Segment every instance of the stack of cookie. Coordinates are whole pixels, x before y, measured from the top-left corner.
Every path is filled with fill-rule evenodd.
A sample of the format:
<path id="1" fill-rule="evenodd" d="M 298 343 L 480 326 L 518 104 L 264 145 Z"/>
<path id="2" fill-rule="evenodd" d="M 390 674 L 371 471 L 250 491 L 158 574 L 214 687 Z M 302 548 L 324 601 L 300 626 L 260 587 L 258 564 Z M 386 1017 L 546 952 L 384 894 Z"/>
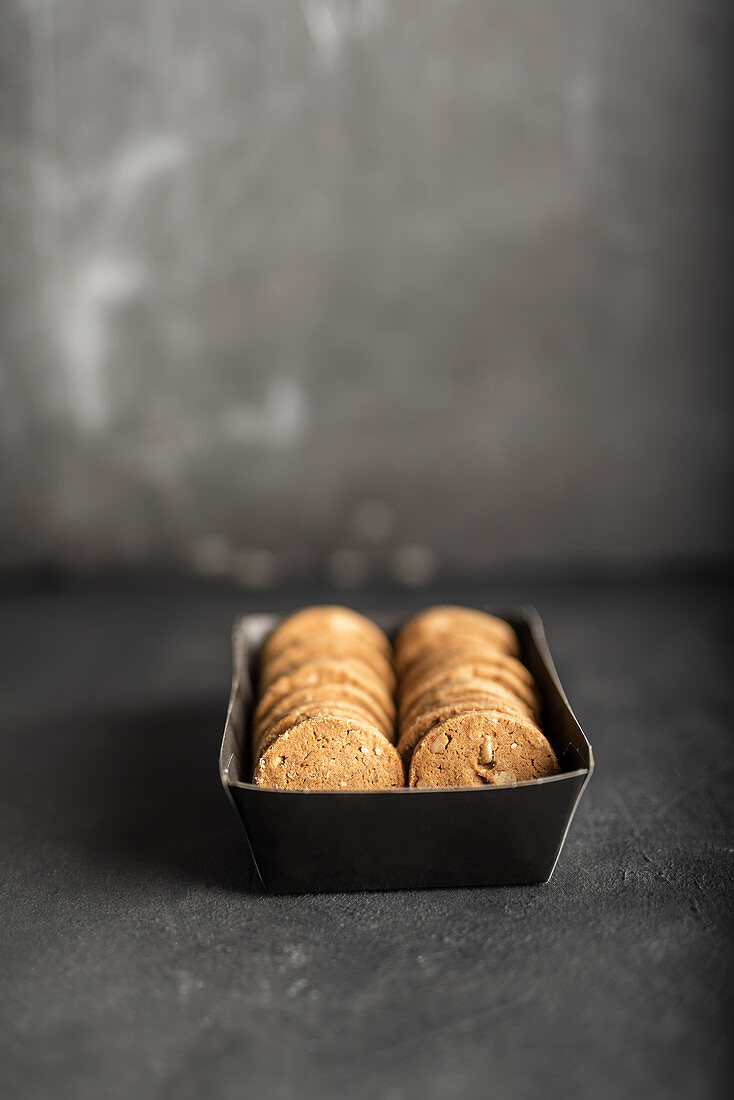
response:
<path id="1" fill-rule="evenodd" d="M 404 768 L 394 745 L 395 735 L 394 677 L 389 640 L 373 622 L 347 608 L 330 606 L 305 608 L 283 621 L 266 640 L 261 651 L 257 701 L 252 721 L 253 779 L 259 785 L 278 788 L 333 790 L 399 787 L 405 784 Z"/>
<path id="2" fill-rule="evenodd" d="M 503 785 L 554 774 L 560 770 L 554 753 L 539 727 L 540 697 L 532 675 L 519 659 L 520 649 L 516 634 L 506 621 L 473 609 L 457 607 L 434 607 L 409 620 L 395 641 L 395 665 L 399 680 L 399 752 L 409 770 L 410 787 L 437 787 Z"/>

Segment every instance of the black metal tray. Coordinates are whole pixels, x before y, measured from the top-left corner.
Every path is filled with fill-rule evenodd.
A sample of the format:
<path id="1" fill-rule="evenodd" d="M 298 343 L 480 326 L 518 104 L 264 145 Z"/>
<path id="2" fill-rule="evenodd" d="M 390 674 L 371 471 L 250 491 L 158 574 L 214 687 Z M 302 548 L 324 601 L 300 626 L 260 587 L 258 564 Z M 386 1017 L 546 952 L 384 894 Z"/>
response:
<path id="1" fill-rule="evenodd" d="M 517 629 L 523 659 L 536 679 L 543 701 L 542 727 L 561 763 L 561 774 L 512 786 L 446 790 L 396 789 L 373 792 L 267 790 L 250 783 L 249 723 L 253 697 L 253 679 L 261 643 L 281 618 L 276 614 L 245 615 L 233 627 L 233 682 L 220 757 L 220 775 L 224 787 L 244 827 L 257 871 L 266 889 L 274 893 L 290 893 L 536 884 L 550 880 L 581 796 L 593 770 L 593 754 L 563 692 L 549 652 L 540 616 L 532 607 L 497 612 Z M 395 616 L 373 615 L 390 634 L 400 625 Z"/>

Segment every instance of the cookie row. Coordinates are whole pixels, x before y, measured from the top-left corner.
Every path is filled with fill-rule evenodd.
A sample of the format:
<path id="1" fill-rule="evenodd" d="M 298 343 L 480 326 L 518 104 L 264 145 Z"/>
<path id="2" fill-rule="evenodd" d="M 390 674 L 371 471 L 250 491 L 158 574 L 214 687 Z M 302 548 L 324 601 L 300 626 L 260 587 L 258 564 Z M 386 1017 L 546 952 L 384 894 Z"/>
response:
<path id="1" fill-rule="evenodd" d="M 458 607 L 434 607 L 409 620 L 395 640 L 394 662 L 399 678 L 399 752 L 409 772 L 408 782 L 410 787 L 438 787 L 503 785 L 554 774 L 560 770 L 554 753 L 538 725 L 542 703 L 533 676 L 521 661 L 519 641 L 513 629 L 503 620 L 480 611 Z"/>
<path id="2" fill-rule="evenodd" d="M 268 787 L 302 789 L 368 789 L 403 786 L 405 779 L 402 761 L 395 748 L 395 674 L 391 661 L 391 646 L 386 636 L 373 622 L 345 607 L 310 607 L 291 615 L 272 632 L 261 649 L 257 701 L 252 720 L 253 782 Z"/>

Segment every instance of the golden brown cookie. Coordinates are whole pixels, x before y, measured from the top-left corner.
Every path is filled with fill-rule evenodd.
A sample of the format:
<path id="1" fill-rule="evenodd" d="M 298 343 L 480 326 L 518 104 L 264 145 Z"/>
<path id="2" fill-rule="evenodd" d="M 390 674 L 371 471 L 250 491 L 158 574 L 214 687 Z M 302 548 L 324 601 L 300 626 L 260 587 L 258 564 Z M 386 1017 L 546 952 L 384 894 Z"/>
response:
<path id="1" fill-rule="evenodd" d="M 391 694 L 395 693 L 396 679 L 391 663 L 382 652 L 369 643 L 357 638 L 328 633 L 311 635 L 307 641 L 289 640 L 269 658 L 260 660 L 259 683 L 261 693 L 277 678 L 312 660 L 337 659 L 348 659 L 359 662 L 372 672 Z"/>
<path id="2" fill-rule="evenodd" d="M 395 663 L 398 674 L 402 675 L 410 664 L 425 651 L 461 640 L 493 644 L 503 652 L 516 656 L 520 655 L 519 641 L 512 627 L 502 619 L 474 609 L 457 607 L 439 606 L 427 610 L 412 618 L 400 631 L 395 641 Z"/>
<path id="3" fill-rule="evenodd" d="M 429 680 L 436 672 L 479 662 L 502 666 L 511 670 L 523 682 L 530 686 L 534 686 L 534 679 L 528 668 L 519 660 L 509 655 L 495 651 L 474 647 L 458 646 L 436 653 L 431 653 L 409 669 L 402 677 L 400 682 L 401 696 L 408 694 L 416 684 Z"/>
<path id="4" fill-rule="evenodd" d="M 473 680 L 483 679 L 504 686 L 525 703 L 535 714 L 539 713 L 540 706 L 539 697 L 534 680 L 528 683 L 527 679 L 530 675 L 525 668 L 512 658 L 499 655 L 495 660 L 484 659 L 440 669 L 408 691 L 400 693 L 399 709 L 402 720 L 408 715 L 417 700 L 432 690 L 439 692 L 441 688 L 446 688 Z"/>
<path id="5" fill-rule="evenodd" d="M 553 775 L 560 771 L 555 753 L 545 737 L 535 726 L 516 717 L 491 711 L 467 713 L 451 718 L 430 730 L 414 749 L 410 767 L 409 787 L 465 787 L 512 784 Z"/>
<path id="6" fill-rule="evenodd" d="M 350 685 L 366 693 L 385 716 L 394 723 L 395 713 L 394 700 L 384 684 L 369 670 L 363 664 L 347 659 L 341 660 L 325 658 L 300 665 L 277 678 L 261 693 L 258 703 L 258 711 L 266 714 L 274 702 L 300 688 L 310 688 L 316 690 L 322 685 L 332 685 L 341 684 Z"/>
<path id="7" fill-rule="evenodd" d="M 405 670 L 400 680 L 401 696 L 404 696 L 423 681 L 427 681 L 436 672 L 463 664 L 469 664 L 479 661 L 486 661 L 492 663 L 504 663 L 513 668 L 529 685 L 533 685 L 533 679 L 526 667 L 519 660 L 483 644 L 475 645 L 464 643 L 453 643 L 438 650 L 431 650 L 425 653 Z"/>
<path id="8" fill-rule="evenodd" d="M 465 700 L 477 703 L 476 709 L 483 709 L 480 702 L 488 696 L 500 697 L 531 721 L 537 721 L 538 716 L 535 710 L 522 701 L 515 693 L 504 685 L 490 679 L 483 678 L 447 686 L 441 685 L 419 697 L 407 712 L 402 715 L 399 722 L 399 729 L 404 730 L 419 715 L 437 707 Z"/>
<path id="9" fill-rule="evenodd" d="M 432 657 L 439 658 L 443 654 L 459 649 L 464 650 L 475 655 L 479 653 L 497 653 L 506 654 L 507 650 L 501 642 L 494 638 L 464 632 L 443 632 L 433 635 L 428 639 L 419 639 L 408 645 L 404 645 L 395 651 L 395 664 L 401 678 L 414 673 L 416 666 L 430 660 Z"/>
<path id="10" fill-rule="evenodd" d="M 300 688 L 273 701 L 265 699 L 266 709 L 260 703 L 256 706 L 252 721 L 252 731 L 253 745 L 257 745 L 265 727 L 282 714 L 299 706 L 322 705 L 326 702 L 341 703 L 359 711 L 364 716 L 364 720 L 377 727 L 388 740 L 394 740 L 394 720 L 379 708 L 368 695 L 357 688 L 346 684 L 333 685 L 323 684 L 316 688 Z"/>
<path id="11" fill-rule="evenodd" d="M 376 730 L 341 717 L 332 716 L 306 719 L 282 733 L 262 754 L 255 766 L 253 779 L 256 784 L 271 788 L 302 790 L 368 790 L 401 787 L 405 781 L 403 766 L 397 751 Z"/>
<path id="12" fill-rule="evenodd" d="M 437 605 L 426 609 L 411 618 L 400 631 L 396 640 L 396 645 L 409 641 L 420 635 L 428 636 L 442 631 L 471 630 L 500 639 L 509 653 L 517 643 L 517 638 L 514 630 L 505 620 L 479 609 L 456 605 Z"/>
<path id="13" fill-rule="evenodd" d="M 340 717 L 370 728 L 377 729 L 369 720 L 360 709 L 339 700 L 324 700 L 323 702 L 302 705 L 279 715 L 262 729 L 257 740 L 253 742 L 253 759 L 255 763 L 274 740 L 293 726 L 306 719 L 326 717 Z M 381 731 L 377 730 L 380 736 L 385 737 Z"/>
<path id="14" fill-rule="evenodd" d="M 401 730 L 407 729 L 409 723 L 431 710 L 457 702 L 472 702 L 476 704 L 475 709 L 496 709 L 492 707 L 485 707 L 481 705 L 487 698 L 502 700 L 503 706 L 519 713 L 528 720 L 535 720 L 532 710 L 509 689 L 495 681 L 483 679 L 466 682 L 458 685 L 442 686 L 437 690 L 429 692 L 417 700 L 415 704 L 405 716 L 400 726 Z"/>
<path id="15" fill-rule="evenodd" d="M 407 726 L 403 727 L 398 740 L 397 747 L 403 760 L 407 764 L 416 745 L 430 730 L 448 719 L 464 713 L 490 710 L 528 720 L 528 716 L 514 702 L 501 696 L 488 694 L 469 697 L 461 697 L 442 706 L 434 706 L 416 715 Z"/>
<path id="16" fill-rule="evenodd" d="M 296 639 L 306 642 L 311 636 L 321 633 L 335 634 L 344 637 L 357 637 L 381 652 L 388 659 L 391 654 L 391 646 L 383 631 L 369 619 L 347 607 L 335 605 L 306 607 L 290 615 L 277 626 L 265 641 L 262 648 L 262 655 L 264 662 L 274 655 L 290 640 Z"/>
<path id="17" fill-rule="evenodd" d="M 255 783 L 297 789 L 367 789 L 404 784 L 403 764 L 395 749 L 395 680 L 389 640 L 374 623 L 348 608 L 336 606 L 306 607 L 279 624 L 262 646 L 258 679 L 259 693 L 251 725 Z"/>

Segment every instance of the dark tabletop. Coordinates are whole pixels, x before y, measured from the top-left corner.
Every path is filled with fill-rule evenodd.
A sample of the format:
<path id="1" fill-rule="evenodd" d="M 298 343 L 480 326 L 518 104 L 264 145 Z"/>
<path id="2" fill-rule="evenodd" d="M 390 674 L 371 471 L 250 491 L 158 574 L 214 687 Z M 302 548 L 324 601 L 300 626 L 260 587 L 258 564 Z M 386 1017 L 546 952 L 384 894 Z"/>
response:
<path id="1" fill-rule="evenodd" d="M 37 1098 L 361 1097 L 716 1097 L 731 1087 L 728 912 L 732 883 L 732 682 L 728 584 L 703 581 L 683 584 L 527 584 L 421 595 L 421 604 L 453 594 L 465 602 L 534 602 L 542 614 L 561 679 L 594 749 L 597 766 L 550 885 L 532 888 L 270 897 L 257 885 L 239 825 L 219 785 L 217 759 L 229 685 L 229 629 L 235 613 L 256 603 L 229 590 L 147 585 L 9 594 L 0 603 L 2 942 L 0 1014 L 0 1095 Z M 287 607 L 324 594 L 304 592 L 257 600 L 257 606 Z"/>

